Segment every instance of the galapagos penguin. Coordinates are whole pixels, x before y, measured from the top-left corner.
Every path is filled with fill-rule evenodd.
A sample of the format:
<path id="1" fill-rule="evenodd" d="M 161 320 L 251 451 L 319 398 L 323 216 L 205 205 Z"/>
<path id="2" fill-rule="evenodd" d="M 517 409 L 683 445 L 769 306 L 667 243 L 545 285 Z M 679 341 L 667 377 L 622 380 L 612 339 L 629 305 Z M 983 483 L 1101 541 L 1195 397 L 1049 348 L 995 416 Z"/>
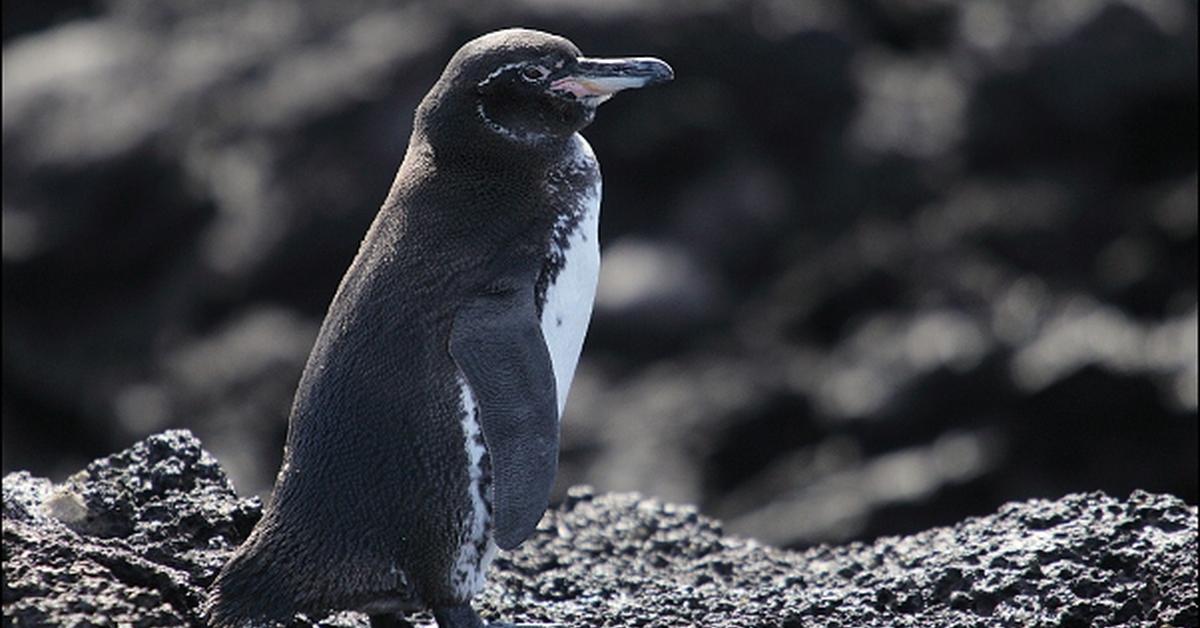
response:
<path id="1" fill-rule="evenodd" d="M 601 177 L 593 151 L 578 132 L 592 121 L 598 105 L 619 91 L 672 80 L 672 68 L 655 58 L 587 58 L 566 38 L 532 30 L 508 29 L 481 36 L 460 48 L 418 107 L 408 149 L 392 187 L 334 297 L 302 375 L 292 408 L 282 466 L 261 520 L 217 576 L 205 606 L 205 619 L 216 627 L 286 623 L 296 612 L 365 611 L 376 625 L 404 622 L 396 613 L 431 608 L 440 628 L 476 628 L 484 624 L 468 603 L 483 587 L 486 570 L 497 549 L 513 549 L 531 534 L 547 506 L 557 466 L 559 422 L 591 314 L 599 263 L 597 230 Z"/>

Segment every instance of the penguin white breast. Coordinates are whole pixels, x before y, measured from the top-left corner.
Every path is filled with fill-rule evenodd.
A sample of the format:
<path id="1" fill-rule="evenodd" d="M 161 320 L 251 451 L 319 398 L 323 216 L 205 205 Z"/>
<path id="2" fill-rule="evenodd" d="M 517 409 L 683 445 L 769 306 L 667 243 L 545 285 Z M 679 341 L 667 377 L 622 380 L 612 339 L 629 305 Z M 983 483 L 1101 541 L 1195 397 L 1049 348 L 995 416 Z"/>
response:
<path id="1" fill-rule="evenodd" d="M 551 274 L 547 283 L 541 317 L 541 328 L 551 359 L 556 382 L 558 413 L 561 419 L 591 317 L 599 273 L 600 259 L 598 232 L 601 191 L 601 183 L 592 149 L 583 137 L 576 134 L 576 153 L 567 168 L 577 170 L 566 174 L 567 181 L 582 173 L 587 174 L 588 185 L 583 190 L 557 190 L 553 178 L 548 185 L 551 197 L 565 203 L 575 203 L 575 207 L 561 208 L 546 258 L 553 261 L 557 271 Z"/>

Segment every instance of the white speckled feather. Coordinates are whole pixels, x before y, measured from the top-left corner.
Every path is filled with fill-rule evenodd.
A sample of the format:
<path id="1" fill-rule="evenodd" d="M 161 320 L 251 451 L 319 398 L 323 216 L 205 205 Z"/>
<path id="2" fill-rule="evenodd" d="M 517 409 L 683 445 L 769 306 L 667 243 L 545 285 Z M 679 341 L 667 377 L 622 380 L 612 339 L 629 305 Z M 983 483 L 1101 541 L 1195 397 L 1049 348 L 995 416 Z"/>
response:
<path id="1" fill-rule="evenodd" d="M 592 312 L 599 272 L 600 258 L 598 232 L 601 192 L 600 178 L 596 176 L 594 186 L 581 195 L 582 215 L 561 251 L 564 259 L 562 268 L 547 287 L 545 301 L 542 312 L 541 327 L 551 358 L 556 381 L 558 409 L 560 420 L 566 403 L 568 393 L 578 362 Z M 581 135 L 575 134 L 576 152 L 572 167 L 587 169 L 595 168 L 595 157 L 590 145 Z"/>
<path id="2" fill-rule="evenodd" d="M 468 497 L 471 508 L 471 515 L 465 526 L 463 537 L 460 542 L 451 584 L 454 591 L 465 599 L 469 599 L 482 590 L 487 569 L 495 555 L 497 547 L 491 537 L 490 509 L 487 502 L 489 498 L 484 485 L 484 458 L 487 452 L 482 434 L 479 418 L 479 406 L 472 389 L 463 376 L 459 377 L 462 428 L 464 435 L 464 445 L 468 463 Z"/>

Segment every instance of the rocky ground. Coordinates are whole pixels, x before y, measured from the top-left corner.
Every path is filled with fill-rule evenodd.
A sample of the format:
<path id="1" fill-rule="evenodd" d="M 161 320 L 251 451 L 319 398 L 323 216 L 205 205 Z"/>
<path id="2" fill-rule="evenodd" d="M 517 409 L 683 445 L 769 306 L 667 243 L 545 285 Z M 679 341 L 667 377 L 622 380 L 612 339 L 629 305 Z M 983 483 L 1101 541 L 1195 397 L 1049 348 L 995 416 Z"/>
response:
<path id="1" fill-rule="evenodd" d="M 699 514 L 695 507 L 670 504 L 633 494 L 601 494 L 578 486 L 542 519 L 536 533 L 519 550 L 499 556 L 478 606 L 487 617 L 578 626 L 704 626 L 708 628 L 803 626 L 1056 626 L 1197 626 L 1197 509 L 1174 497 L 1137 491 L 1124 499 L 1093 493 L 1007 504 L 996 513 L 908 536 L 791 552 L 725 533 L 719 522 Z M 3 478 L 4 622 L 6 626 L 194 625 L 205 588 L 231 550 L 245 538 L 262 511 L 258 498 L 239 498 L 217 460 L 188 431 L 176 430 L 154 435 L 124 451 L 95 461 L 60 485 L 21 470 Z M 296 618 L 292 626 L 365 626 L 366 616 L 347 612 L 323 618 Z"/>
<path id="2" fill-rule="evenodd" d="M 632 2 L 509 0 L 485 3 L 373 0 L 346 2 L 77 0 L 59 3 L 4 3 L 3 74 L 3 465 L 59 480 L 88 461 L 167 428 L 188 427 L 204 439 L 245 494 L 265 495 L 279 463 L 290 399 L 325 307 L 402 159 L 414 106 L 461 42 L 496 27 L 520 24 L 567 34 L 591 55 L 654 54 L 672 62 L 678 77 L 671 85 L 612 100 L 586 132 L 605 170 L 604 268 L 596 314 L 566 415 L 559 500 L 573 483 L 695 504 L 739 533 L 790 547 L 909 533 L 991 512 L 1007 501 L 1099 490 L 1121 496 L 1139 488 L 1197 502 L 1197 6 L 1195 0 L 931 0 Z"/>

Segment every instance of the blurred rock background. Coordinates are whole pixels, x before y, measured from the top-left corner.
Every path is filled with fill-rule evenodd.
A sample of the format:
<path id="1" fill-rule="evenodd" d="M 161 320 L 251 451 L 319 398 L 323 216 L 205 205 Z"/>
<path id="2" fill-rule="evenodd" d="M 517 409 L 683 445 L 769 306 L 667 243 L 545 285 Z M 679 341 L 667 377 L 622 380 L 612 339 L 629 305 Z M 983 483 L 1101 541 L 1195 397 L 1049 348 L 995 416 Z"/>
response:
<path id="1" fill-rule="evenodd" d="M 1190 0 L 864 0 L 385 2 L 78 0 L 50 5 L 3 2 L 3 466 L 55 478 L 164 427 L 190 427 L 227 467 L 242 493 L 267 494 L 280 458 L 291 395 L 329 299 L 386 192 L 406 146 L 414 107 L 459 44 L 493 28 L 520 24 L 566 34 L 590 55 L 655 54 L 674 64 L 675 83 L 606 104 L 587 134 L 605 169 L 604 267 L 593 326 L 565 418 L 560 490 L 579 482 L 695 503 L 736 532 L 791 546 L 910 532 L 992 511 L 1005 500 L 1101 489 L 1121 496 L 1138 487 L 1197 500 L 1197 4 Z"/>

